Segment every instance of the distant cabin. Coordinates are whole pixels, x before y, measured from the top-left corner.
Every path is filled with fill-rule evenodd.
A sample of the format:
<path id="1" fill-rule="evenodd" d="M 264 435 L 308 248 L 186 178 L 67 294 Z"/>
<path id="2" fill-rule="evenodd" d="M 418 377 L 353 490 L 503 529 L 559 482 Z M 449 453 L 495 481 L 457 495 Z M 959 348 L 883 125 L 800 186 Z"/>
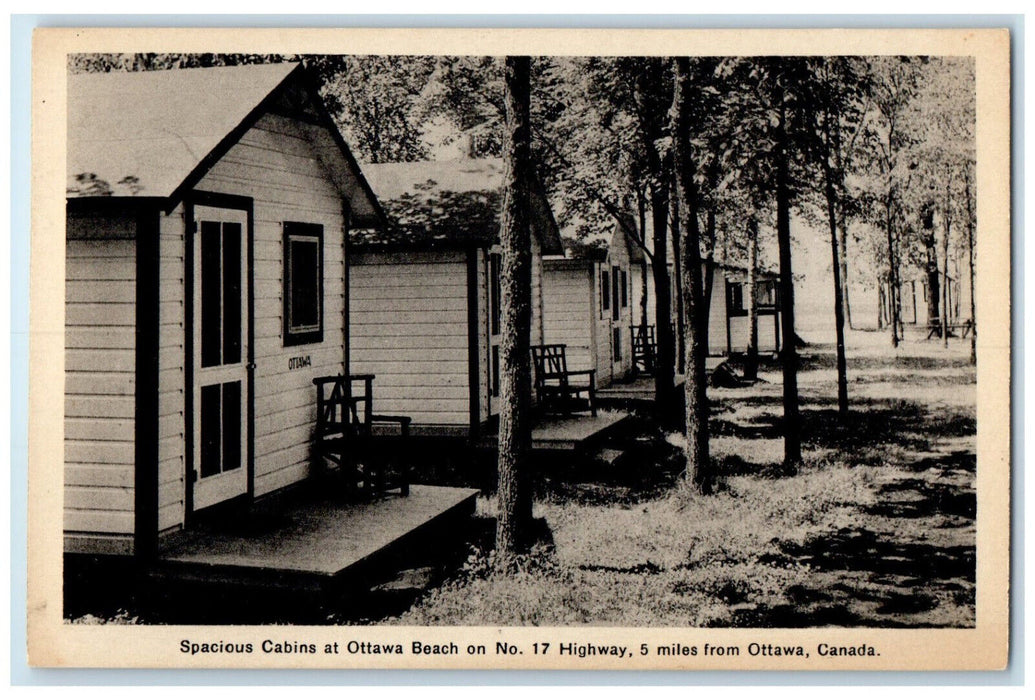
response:
<path id="1" fill-rule="evenodd" d="M 543 301 L 545 343 L 565 343 L 568 368 L 572 370 L 596 370 L 596 386 L 602 387 L 627 376 L 632 371 L 632 348 L 631 333 L 632 319 L 631 288 L 632 276 L 630 246 L 624 233 L 618 228 L 606 247 L 581 246 L 563 257 L 549 256 L 544 259 Z"/>
<path id="2" fill-rule="evenodd" d="M 280 64 L 131 73 L 71 75 L 68 80 L 64 525 L 66 552 L 150 555 L 163 535 L 182 529 L 202 510 L 232 501 L 247 502 L 307 478 L 315 413 L 314 376 L 343 373 L 348 365 L 346 232 L 350 226 L 378 226 L 384 215 L 318 95 L 316 85 L 301 64 Z"/>
<path id="3" fill-rule="evenodd" d="M 747 270 L 736 266 L 714 263 L 714 274 L 709 308 L 708 355 L 713 356 L 725 356 L 746 352 L 749 338 L 747 279 Z M 780 319 L 778 275 L 760 269 L 756 281 L 756 297 L 758 301 L 758 352 L 763 353 L 777 353 L 780 348 Z M 641 305 L 643 294 L 640 265 L 645 264 L 647 268 L 647 324 L 656 325 L 656 301 L 652 267 L 649 261 L 634 264 L 633 298 L 633 325 L 642 324 Z M 672 305 L 673 332 L 677 332 L 677 311 L 674 275 L 671 264 L 669 268 L 673 292 Z"/>
<path id="4" fill-rule="evenodd" d="M 351 372 L 374 374 L 374 400 L 379 413 L 408 415 L 412 418 L 411 432 L 416 435 L 478 437 L 487 423 L 499 414 L 501 302 L 499 234 L 503 169 L 502 160 L 487 159 L 367 165 L 363 168 L 375 193 L 397 225 L 387 230 L 353 231 L 350 262 Z M 543 255 L 561 253 L 560 235 L 544 193 L 536 180 L 531 211 L 532 239 L 532 344 L 543 343 Z"/>
<path id="5" fill-rule="evenodd" d="M 927 327 L 933 324 L 940 324 L 943 311 L 942 306 L 946 298 L 941 286 L 947 282 L 943 274 L 938 274 L 937 304 L 939 315 L 936 320 L 929 315 L 931 289 L 926 272 L 922 270 L 907 270 L 902 274 L 901 287 L 901 322 Z M 960 285 L 954 276 L 949 276 L 947 281 L 948 287 L 948 320 L 950 324 L 955 324 L 970 316 L 969 299 L 967 285 Z M 890 311 L 885 300 L 890 299 L 887 283 L 882 283 L 879 296 L 883 325 L 889 325 Z"/>

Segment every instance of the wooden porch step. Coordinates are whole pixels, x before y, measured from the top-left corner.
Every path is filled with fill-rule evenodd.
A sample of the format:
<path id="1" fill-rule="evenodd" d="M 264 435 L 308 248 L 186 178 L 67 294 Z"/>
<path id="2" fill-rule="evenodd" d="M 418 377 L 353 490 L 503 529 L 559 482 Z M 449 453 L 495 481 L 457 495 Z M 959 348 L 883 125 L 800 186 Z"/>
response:
<path id="1" fill-rule="evenodd" d="M 356 576 L 363 578 L 379 560 L 405 553 L 406 545 L 415 538 L 469 517 L 473 512 L 478 491 L 474 489 L 413 485 L 408 496 L 390 496 L 363 503 L 342 504 L 328 498 L 302 499 L 275 513 L 263 514 L 237 527 L 207 527 L 185 534 L 176 545 L 161 553 L 151 572 L 152 577 L 198 583 L 239 584 L 251 586 L 318 590 Z"/>

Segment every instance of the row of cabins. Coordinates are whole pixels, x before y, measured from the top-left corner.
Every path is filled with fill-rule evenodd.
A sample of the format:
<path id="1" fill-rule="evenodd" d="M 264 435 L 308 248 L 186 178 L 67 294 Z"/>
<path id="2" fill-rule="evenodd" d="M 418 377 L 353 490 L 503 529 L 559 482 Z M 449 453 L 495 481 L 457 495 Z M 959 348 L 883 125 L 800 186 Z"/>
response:
<path id="1" fill-rule="evenodd" d="M 69 76 L 65 337 L 64 531 L 66 552 L 151 555 L 159 550 L 163 537 L 188 527 L 199 512 L 222 503 L 251 501 L 300 482 L 311 474 L 316 416 L 314 378 L 338 373 L 374 374 L 378 412 L 411 416 L 413 433 L 476 438 L 495 419 L 499 387 L 500 262 L 497 238 L 502 165 L 494 159 L 359 167 L 325 109 L 310 74 L 299 64 Z M 533 181 L 532 228 L 533 288 L 532 343 L 567 343 L 572 369 L 595 368 L 602 385 L 631 372 L 630 333 L 636 299 L 633 266 L 643 258 L 618 234 L 605 251 L 566 258 L 543 188 Z M 383 204 L 401 225 L 388 226 Z"/>

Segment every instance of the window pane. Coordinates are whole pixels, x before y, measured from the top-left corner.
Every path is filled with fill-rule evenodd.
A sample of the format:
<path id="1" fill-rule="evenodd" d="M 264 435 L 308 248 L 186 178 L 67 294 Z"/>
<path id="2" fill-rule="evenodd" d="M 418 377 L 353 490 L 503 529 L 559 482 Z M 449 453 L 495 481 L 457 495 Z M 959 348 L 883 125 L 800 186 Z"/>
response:
<path id="1" fill-rule="evenodd" d="M 222 313 L 221 308 L 222 285 L 221 280 L 221 228 L 219 222 L 202 222 L 200 241 L 201 273 L 201 363 L 203 367 L 220 365 L 221 360 Z"/>
<path id="2" fill-rule="evenodd" d="M 494 335 L 499 333 L 501 320 L 501 304 L 500 300 L 501 290 L 501 256 L 498 254 L 490 254 L 490 292 L 491 296 L 490 303 L 491 307 L 490 312 L 491 325 L 490 329 L 490 333 Z"/>
<path id="3" fill-rule="evenodd" d="M 618 320 L 620 317 L 619 295 L 620 291 L 619 286 L 619 268 L 616 266 L 612 268 L 612 300 L 613 320 Z"/>
<path id="4" fill-rule="evenodd" d="M 222 418 L 223 438 L 223 471 L 228 471 L 239 468 L 241 464 L 241 381 L 222 384 L 223 398 Z"/>
<path id="5" fill-rule="evenodd" d="M 201 477 L 213 476 L 220 473 L 221 469 L 220 461 L 221 453 L 221 421 L 220 401 L 221 397 L 220 384 L 205 386 L 201 388 L 200 425 L 200 463 L 198 467 Z"/>
<path id="6" fill-rule="evenodd" d="M 241 317 L 242 288 L 241 283 L 241 226 L 237 223 L 223 223 L 223 364 L 235 364 L 241 361 L 241 338 L 242 334 Z"/>
<path id="7" fill-rule="evenodd" d="M 317 240 L 301 239 L 292 239 L 290 243 L 290 289 L 291 293 L 290 326 L 293 331 L 306 330 L 316 330 L 320 327 L 319 271 L 319 244 Z"/>

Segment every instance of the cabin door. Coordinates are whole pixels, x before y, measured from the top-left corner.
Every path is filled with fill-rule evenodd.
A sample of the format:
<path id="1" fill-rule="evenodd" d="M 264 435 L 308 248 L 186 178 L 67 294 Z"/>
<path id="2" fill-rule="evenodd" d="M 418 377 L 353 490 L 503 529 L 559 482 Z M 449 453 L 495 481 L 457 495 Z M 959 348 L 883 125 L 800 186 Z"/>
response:
<path id="1" fill-rule="evenodd" d="M 247 268 L 247 214 L 243 211 L 198 206 L 195 210 L 196 231 L 193 242 L 193 473 L 188 481 L 192 490 L 193 510 L 197 511 L 244 494 L 247 490 L 247 468 L 248 324 L 249 272 Z"/>
<path id="2" fill-rule="evenodd" d="M 612 296 L 611 309 L 611 337 L 612 357 L 611 378 L 622 375 L 621 366 L 626 353 L 623 344 L 625 337 L 622 320 L 622 310 L 627 302 L 627 288 L 623 283 L 625 279 L 619 266 L 611 266 L 611 292 Z M 603 274 L 607 274 L 606 266 L 603 270 Z"/>

